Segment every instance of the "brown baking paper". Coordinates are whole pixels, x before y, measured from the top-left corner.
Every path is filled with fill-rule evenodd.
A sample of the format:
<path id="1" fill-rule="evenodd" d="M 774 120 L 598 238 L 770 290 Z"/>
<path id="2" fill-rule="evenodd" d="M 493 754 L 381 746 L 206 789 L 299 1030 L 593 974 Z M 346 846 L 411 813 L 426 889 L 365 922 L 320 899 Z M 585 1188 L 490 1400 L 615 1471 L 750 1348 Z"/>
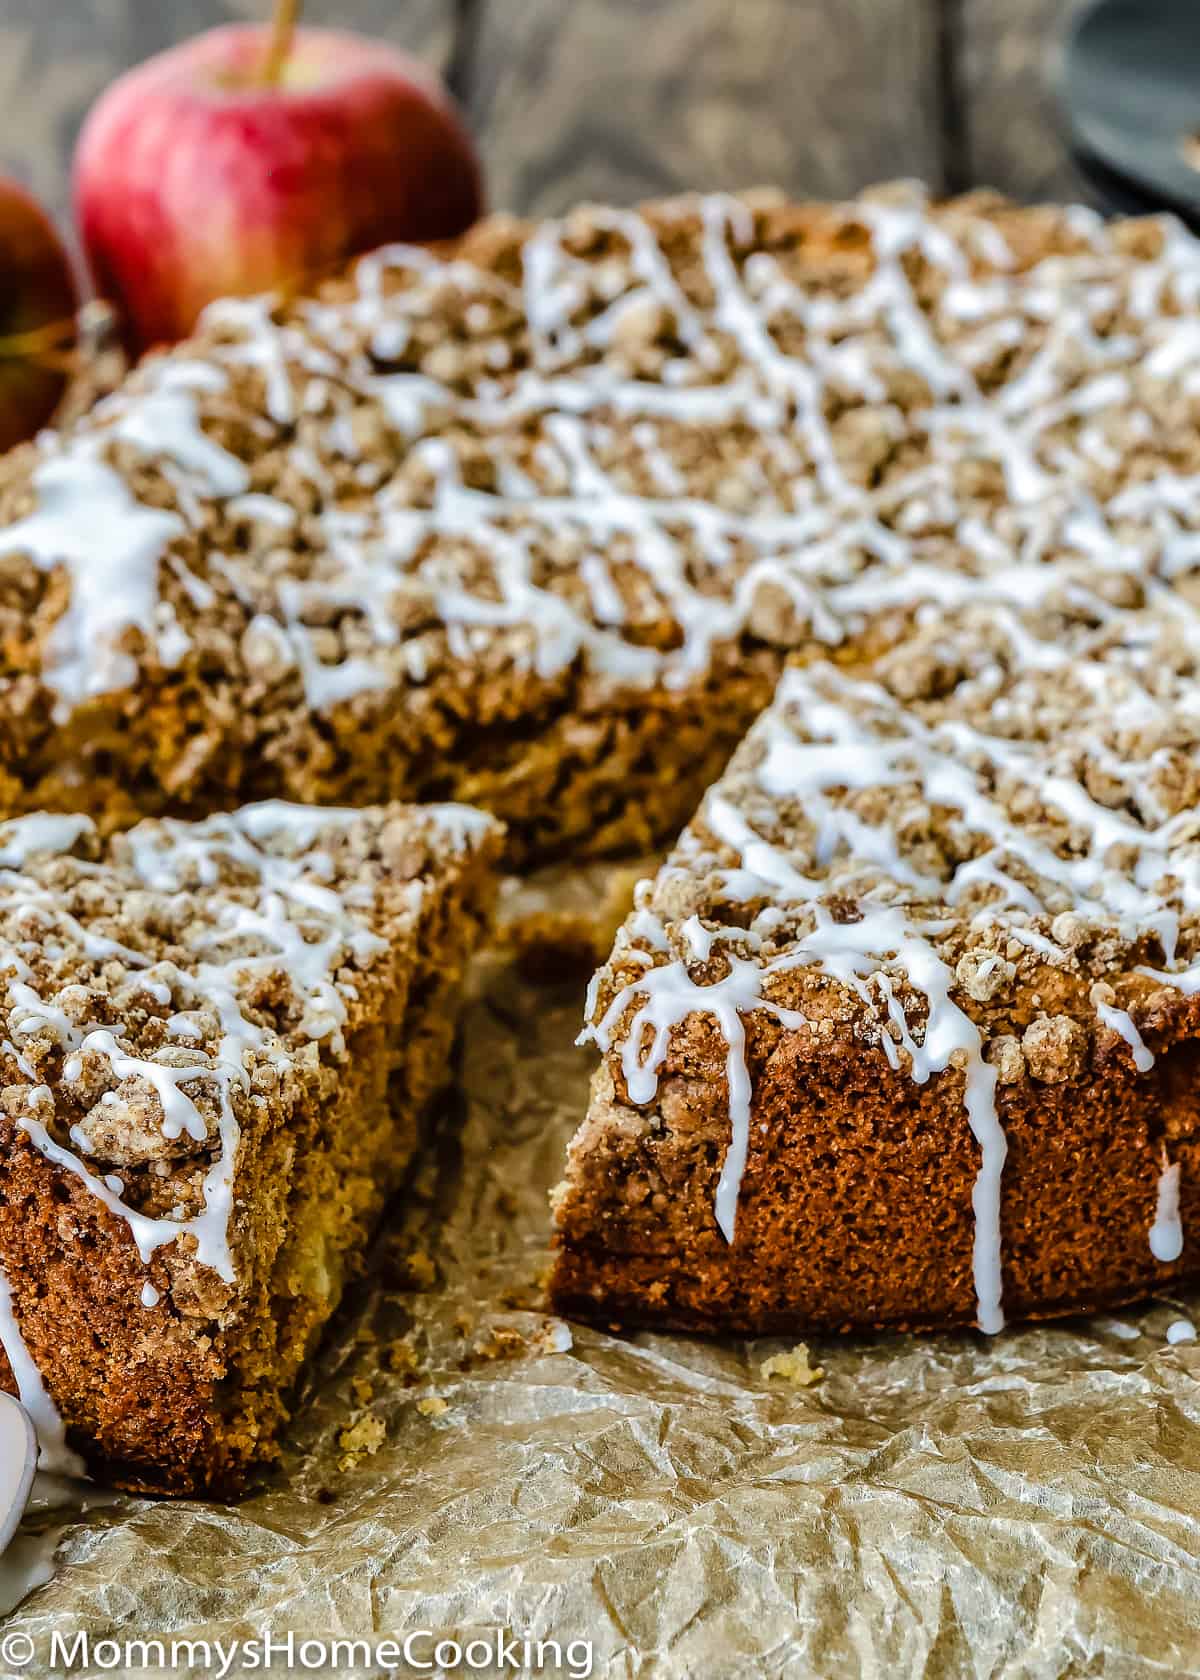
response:
<path id="1" fill-rule="evenodd" d="M 983 1336 L 815 1338 L 809 1352 L 825 1376 L 804 1388 L 762 1369 L 786 1344 L 566 1329 L 540 1305 L 549 1231 L 546 1199 L 585 1104 L 592 1054 L 573 1048 L 586 977 L 578 942 L 570 979 L 533 980 L 529 961 L 494 952 L 480 964 L 465 1021 L 459 1091 L 379 1243 L 370 1282 L 355 1289 L 314 1369 L 279 1471 L 237 1508 L 126 1498 L 74 1521 L 61 1540 L 57 1574 L 0 1626 L 0 1635 L 28 1634 L 36 1654 L 19 1672 L 49 1675 L 50 1636 L 218 1638 L 446 1635 L 502 1629 L 518 1640 L 590 1641 L 592 1673 L 607 1676 L 1007 1676 L 1200 1676 L 1200 1343 L 1166 1344 L 1167 1325 L 1200 1312 L 1195 1295 L 1109 1316 Z M 508 916 L 603 902 L 608 880 L 594 871 L 552 888 L 512 888 Z M 462 1672 L 535 1673 L 506 1654 L 502 1667 Z M 215 1673 L 183 1657 L 166 1673 Z M 431 1662 L 432 1641 L 416 1640 L 417 1661 Z M 339 1662 L 339 1674 L 387 1672 Z M 113 1673 L 95 1660 L 75 1673 Z"/>

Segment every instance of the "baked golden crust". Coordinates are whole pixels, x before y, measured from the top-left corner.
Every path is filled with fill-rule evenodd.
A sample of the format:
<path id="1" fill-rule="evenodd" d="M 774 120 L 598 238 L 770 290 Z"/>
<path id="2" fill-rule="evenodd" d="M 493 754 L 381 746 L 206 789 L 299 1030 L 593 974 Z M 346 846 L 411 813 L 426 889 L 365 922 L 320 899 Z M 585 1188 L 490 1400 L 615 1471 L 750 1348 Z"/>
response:
<path id="1" fill-rule="evenodd" d="M 7 1309 L 0 1316 L 0 1380 L 44 1414 L 39 1391 L 14 1379 L 28 1354 L 76 1449 L 123 1484 L 167 1491 L 231 1491 L 273 1453 L 297 1374 L 411 1154 L 425 1107 L 444 1080 L 462 969 L 486 929 L 501 831 L 488 817 L 459 807 L 389 808 L 351 812 L 266 804 L 199 824 L 147 822 L 104 843 L 87 819 L 31 817 L 0 825 L 0 963 L 6 990 L 0 1010 L 0 1257 Z"/>

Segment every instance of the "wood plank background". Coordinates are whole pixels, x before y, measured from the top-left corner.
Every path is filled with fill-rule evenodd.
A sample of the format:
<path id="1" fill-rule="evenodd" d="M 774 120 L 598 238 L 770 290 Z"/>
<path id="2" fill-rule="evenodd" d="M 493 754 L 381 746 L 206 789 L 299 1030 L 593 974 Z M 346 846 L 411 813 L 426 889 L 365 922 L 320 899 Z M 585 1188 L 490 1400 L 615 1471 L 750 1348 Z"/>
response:
<path id="1" fill-rule="evenodd" d="M 526 212 L 555 211 L 586 197 L 623 202 L 681 188 L 778 184 L 793 193 L 838 197 L 877 179 L 917 174 L 944 191 L 982 182 L 1023 197 L 1088 195 L 1062 144 L 1049 83 L 1055 47 L 1075 0 L 338 0 L 308 0 L 307 19 L 383 36 L 417 53 L 449 78 L 484 149 L 493 205 Z M 0 166 L 28 182 L 62 216 L 68 210 L 70 153 L 78 125 L 92 100 L 123 68 L 208 26 L 266 15 L 270 0 L 7 0 L 0 12 Z"/>
<path id="2" fill-rule="evenodd" d="M 839 195 L 884 174 L 938 175 L 940 164 L 933 19 L 927 8 L 900 0 L 719 0 L 505 0 L 484 2 L 467 107 L 483 138 L 495 202 L 524 210 L 557 211 L 584 197 L 622 201 L 689 188 L 777 184 L 796 194 Z"/>
<path id="3" fill-rule="evenodd" d="M 970 130 L 971 170 L 976 179 L 999 186 L 1022 200 L 1087 198 L 1086 181 L 1070 160 L 1062 139 L 1052 86 L 1058 69 L 1058 47 L 1078 0 L 965 0 L 962 36 L 962 80 Z"/>

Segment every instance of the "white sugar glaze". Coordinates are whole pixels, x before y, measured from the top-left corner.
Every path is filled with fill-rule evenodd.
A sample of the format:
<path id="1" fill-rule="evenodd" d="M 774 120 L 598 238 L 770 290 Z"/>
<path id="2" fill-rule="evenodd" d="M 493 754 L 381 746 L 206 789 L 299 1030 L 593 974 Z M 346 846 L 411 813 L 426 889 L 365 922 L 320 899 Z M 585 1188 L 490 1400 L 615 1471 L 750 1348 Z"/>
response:
<path id="1" fill-rule="evenodd" d="M 1130 1341 L 1140 1339 L 1141 1332 L 1138 1327 L 1121 1320 L 1108 1318 L 1099 1321 L 1099 1327 L 1119 1340 Z"/>
<path id="2" fill-rule="evenodd" d="M 1180 1167 L 1178 1163 L 1168 1163 L 1164 1157 L 1163 1169 L 1158 1180 L 1156 1208 L 1149 1238 L 1151 1250 L 1157 1260 L 1164 1263 L 1170 1263 L 1178 1259 L 1183 1250 L 1183 1234 L 1179 1212 Z"/>
<path id="3" fill-rule="evenodd" d="M 196 393 L 222 391 L 228 381 L 220 369 L 204 362 L 173 359 L 149 364 L 149 388 L 132 400 L 124 395 L 107 399 L 116 416 L 110 434 L 151 457 L 164 456 L 183 469 L 197 491 L 214 496 L 242 499 L 251 478 L 242 461 L 209 438 L 201 427 Z"/>
<path id="4" fill-rule="evenodd" d="M 55 1571 L 55 1554 L 65 1526 L 59 1521 L 46 1526 L 47 1513 L 71 1510 L 81 1511 L 112 1503 L 115 1496 L 94 1488 L 87 1478 L 85 1462 L 67 1445 L 65 1425 L 30 1355 L 14 1315 L 9 1281 L 0 1267 L 0 1344 L 9 1362 L 20 1400 L 33 1424 L 38 1447 L 38 1464 L 25 1513 L 36 1520 L 32 1531 L 22 1526 L 0 1556 L 0 1617 L 4 1617 L 31 1592 L 52 1579 Z"/>
<path id="5" fill-rule="evenodd" d="M 143 506 L 134 499 L 123 479 L 98 459 L 94 442 L 82 438 L 37 466 L 32 479 L 39 503 L 35 513 L 0 530 L 0 554 L 26 553 L 42 571 L 64 566 L 69 576 L 70 605 L 52 630 L 45 678 L 59 699 L 61 715 L 68 715 L 70 706 L 109 690 L 131 686 L 136 679 L 136 663 L 119 645 L 126 631 L 134 627 L 151 641 L 157 634 L 158 566 L 168 543 L 185 529 L 178 514 Z"/>
<path id="6" fill-rule="evenodd" d="M 26 1347 L 12 1309 L 12 1297 L 8 1279 L 0 1268 L 0 1344 L 7 1358 L 17 1385 L 18 1396 L 33 1422 L 39 1446 L 38 1468 L 50 1475 L 81 1476 L 85 1473 L 82 1461 L 67 1445 L 63 1420 L 46 1391 L 39 1372 Z"/>

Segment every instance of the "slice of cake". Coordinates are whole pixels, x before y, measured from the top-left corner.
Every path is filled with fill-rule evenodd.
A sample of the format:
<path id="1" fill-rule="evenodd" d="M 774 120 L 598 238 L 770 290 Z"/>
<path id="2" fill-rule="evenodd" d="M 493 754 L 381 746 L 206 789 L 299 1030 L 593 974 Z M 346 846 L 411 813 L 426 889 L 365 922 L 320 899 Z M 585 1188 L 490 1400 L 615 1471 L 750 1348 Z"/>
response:
<path id="1" fill-rule="evenodd" d="M 422 1113 L 446 1078 L 459 983 L 489 920 L 501 831 L 493 819 L 459 805 L 327 811 L 267 802 L 195 824 L 153 820 L 104 842 L 86 817 L 32 815 L 0 826 L 0 1384 L 23 1398 L 38 1422 L 46 1458 L 63 1465 L 77 1453 L 123 1485 L 172 1492 L 236 1490 L 252 1466 L 272 1457 L 294 1383 L 413 1150 Z"/>
<path id="2" fill-rule="evenodd" d="M 792 670 L 656 878 L 644 885 L 589 998 L 586 1035 L 604 1052 L 588 1112 L 555 1199 L 559 1247 L 552 1293 L 561 1311 L 607 1321 L 753 1333 L 1003 1322 L 1136 1298 L 1200 1270 L 1200 616 L 1180 598 L 1169 613 L 1133 612 L 1109 617 L 928 612 L 903 648 L 855 672 L 826 662 Z"/>
<path id="3" fill-rule="evenodd" d="M 346 805 L 400 798 L 467 798 L 506 819 L 517 856 L 613 851 L 673 835 L 771 692 L 789 650 L 871 649 L 905 634 L 914 603 L 1089 598 L 1099 616 L 1186 583 L 1197 564 L 1200 244 L 1169 220 L 1107 224 L 1083 209 L 1019 209 L 983 196 L 937 205 L 906 185 L 842 205 L 789 205 L 767 196 L 688 198 L 634 212 L 591 207 L 534 227 L 495 217 L 444 254 L 394 248 L 367 258 L 317 296 L 218 304 L 190 343 L 149 361 L 83 421 L 0 466 L 0 811 L 87 808 L 106 828 L 141 815 L 199 816 L 268 796 Z"/>

